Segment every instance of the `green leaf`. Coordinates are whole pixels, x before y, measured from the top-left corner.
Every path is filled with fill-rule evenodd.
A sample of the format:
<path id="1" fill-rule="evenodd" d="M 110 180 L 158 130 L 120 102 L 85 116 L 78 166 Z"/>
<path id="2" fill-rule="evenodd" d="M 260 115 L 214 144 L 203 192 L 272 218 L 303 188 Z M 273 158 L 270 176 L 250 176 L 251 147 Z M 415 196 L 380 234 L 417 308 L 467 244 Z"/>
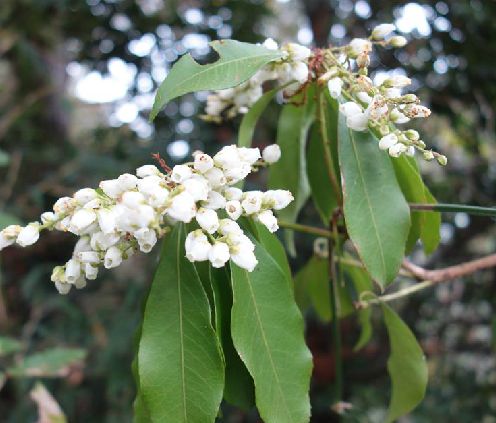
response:
<path id="1" fill-rule="evenodd" d="M 252 140 L 256 125 L 261 115 L 275 95 L 280 90 L 280 86 L 267 92 L 251 106 L 248 112 L 243 116 L 238 133 L 238 147 L 251 147 L 252 143 Z"/>
<path id="2" fill-rule="evenodd" d="M 388 370 L 392 383 L 392 391 L 387 421 L 392 422 L 399 417 L 404 415 L 412 410 L 421 402 L 424 397 L 428 381 L 428 371 L 425 357 L 422 350 L 410 329 L 394 311 L 387 304 L 382 304 L 382 308 L 385 322 L 390 340 L 391 352 L 388 361 Z"/>
<path id="3" fill-rule="evenodd" d="M 224 396 L 225 400 L 234 405 L 244 409 L 248 409 L 255 405 L 254 396 L 254 387 L 253 380 L 234 347 L 230 332 L 231 324 L 232 293 L 228 268 L 215 269 L 210 266 L 210 278 L 213 290 L 216 311 L 215 316 L 215 321 L 216 331 L 221 343 L 225 360 L 225 379 Z"/>
<path id="4" fill-rule="evenodd" d="M 282 152 L 281 159 L 269 167 L 268 185 L 270 189 L 285 189 L 291 191 L 295 200 L 286 208 L 278 212 L 279 218 L 284 221 L 295 222 L 300 211 L 309 196 L 310 192 L 307 176 L 305 154 L 307 135 L 311 124 L 314 119 L 314 103 L 311 92 L 309 92 L 304 105 L 287 104 L 283 108 L 279 119 L 277 133 L 277 143 L 280 147 Z M 296 254 L 293 237 L 293 231 L 286 230 L 285 235 L 289 252 L 294 256 Z"/>
<path id="5" fill-rule="evenodd" d="M 308 423 L 310 415 L 309 388 L 312 364 L 311 354 L 305 344 L 303 333 L 303 319 L 294 301 L 292 291 L 288 285 L 284 273 L 261 244 L 256 241 L 256 252 L 259 263 L 252 273 L 231 264 L 233 293 L 232 324 L 232 336 L 235 347 L 255 381 L 256 402 L 261 416 L 266 423 Z"/>
<path id="6" fill-rule="evenodd" d="M 346 125 L 342 114 L 339 119 L 339 154 L 344 200 L 344 215 L 348 233 L 372 278 L 384 287 L 394 279 L 398 271 L 405 252 L 405 246 L 410 226 L 410 215 L 409 208 L 398 184 L 389 156 L 378 148 L 377 141 L 370 132 L 353 132 Z"/>
<path id="7" fill-rule="evenodd" d="M 417 163 L 413 157 L 403 156 L 391 159 L 393 164 L 397 179 L 403 193 L 407 201 L 412 203 L 435 204 L 436 201 L 425 185 L 420 174 Z M 426 254 L 432 253 L 437 247 L 440 241 L 440 231 L 441 217 L 440 213 L 421 211 L 412 211 L 411 217 L 412 222 L 406 248 L 407 252 L 411 251 L 418 239 L 422 239 L 423 244 Z"/>
<path id="8" fill-rule="evenodd" d="M 0 357 L 6 355 L 19 351 L 22 349 L 22 345 L 20 342 L 13 338 L 9 337 L 0 336 Z"/>
<path id="9" fill-rule="evenodd" d="M 71 366 L 80 362 L 84 359 L 86 353 L 83 349 L 61 348 L 54 348 L 24 357 L 21 362 L 7 370 L 7 374 L 12 377 L 64 377 Z"/>
<path id="10" fill-rule="evenodd" d="M 141 394 L 152 421 L 180 423 L 213 422 L 217 414 L 224 386 L 224 372 L 222 356 L 216 335 L 210 321 L 210 309 L 207 297 L 194 267 L 185 257 L 184 245 L 185 231 L 183 224 L 177 224 L 164 243 L 160 261 L 150 291 L 145 310 L 138 356 L 138 368 Z"/>
<path id="11" fill-rule="evenodd" d="M 311 190 L 311 195 L 315 205 L 325 225 L 328 225 L 333 212 L 337 205 L 337 201 L 327 169 L 324 159 L 325 154 L 323 142 L 318 126 L 314 125 L 311 131 L 309 143 L 307 150 L 306 162 L 312 165 L 307 165 L 307 171 L 308 179 Z"/>
<path id="12" fill-rule="evenodd" d="M 282 57 L 281 51 L 269 50 L 260 45 L 239 42 L 234 40 L 211 41 L 210 45 L 219 55 L 219 59 L 212 64 L 200 65 L 194 60 L 190 54 L 184 56 L 175 63 L 164 81 L 158 89 L 150 116 L 150 120 L 154 119 L 160 110 L 171 100 L 187 93 L 206 90 L 218 90 L 236 86 L 247 80 L 264 65 Z"/>

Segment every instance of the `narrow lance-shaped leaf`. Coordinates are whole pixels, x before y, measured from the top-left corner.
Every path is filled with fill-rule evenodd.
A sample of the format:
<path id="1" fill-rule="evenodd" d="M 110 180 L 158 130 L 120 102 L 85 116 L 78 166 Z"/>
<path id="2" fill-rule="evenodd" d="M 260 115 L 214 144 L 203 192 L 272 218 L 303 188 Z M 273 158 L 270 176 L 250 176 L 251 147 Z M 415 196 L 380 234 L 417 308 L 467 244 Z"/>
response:
<path id="1" fill-rule="evenodd" d="M 183 224 L 177 224 L 164 243 L 161 259 L 151 287 L 146 305 L 139 348 L 138 367 L 141 397 L 146 405 L 151 421 L 165 423 L 203 423 L 214 422 L 221 401 L 224 384 L 224 372 L 222 356 L 216 335 L 210 321 L 210 310 L 207 297 L 194 267 L 185 257 L 184 245 L 185 231 Z"/>
<path id="2" fill-rule="evenodd" d="M 305 150 L 308 131 L 313 120 L 315 104 L 310 90 L 306 95 L 306 102 L 302 105 L 289 104 L 284 106 L 279 119 L 277 131 L 277 143 L 280 147 L 282 154 L 280 160 L 269 168 L 268 186 L 272 189 L 287 189 L 293 193 L 294 201 L 286 208 L 278 212 L 279 219 L 294 223 L 300 211 L 310 194 L 306 168 Z M 292 255 L 296 255 L 292 231 L 285 231 L 288 249 Z"/>
<path id="3" fill-rule="evenodd" d="M 254 397 L 254 387 L 253 380 L 234 347 L 231 335 L 231 320 L 232 294 L 229 269 L 225 268 L 215 269 L 210 266 L 210 280 L 212 285 L 216 311 L 215 316 L 216 331 L 221 343 L 224 355 L 225 363 L 225 376 L 224 399 L 234 405 L 247 410 L 255 404 Z"/>
<path id="4" fill-rule="evenodd" d="M 391 352 L 388 361 L 388 370 L 392 383 L 392 391 L 389 409 L 388 413 L 387 422 L 393 422 L 399 417 L 413 410 L 424 398 L 428 380 L 428 371 L 425 357 L 422 350 L 410 329 L 394 311 L 387 304 L 382 304 L 382 308 L 385 322 L 390 340 Z"/>
<path id="5" fill-rule="evenodd" d="M 210 45 L 219 55 L 219 59 L 213 63 L 201 65 L 194 60 L 190 54 L 184 56 L 175 63 L 164 81 L 158 89 L 150 116 L 151 121 L 155 118 L 159 111 L 171 100 L 187 93 L 206 90 L 218 90 L 233 87 L 240 84 L 248 79 L 265 64 L 282 57 L 282 52 L 268 49 L 260 45 L 245 43 L 232 40 L 211 41 Z"/>
<path id="6" fill-rule="evenodd" d="M 403 156 L 391 159 L 393 164 L 397 179 L 407 201 L 414 203 L 435 204 L 436 202 L 434 198 L 424 183 L 420 174 L 417 163 L 413 157 L 409 157 Z M 426 254 L 432 253 L 437 247 L 440 241 L 440 230 L 441 218 L 440 213 L 436 213 L 423 211 L 413 211 L 411 215 L 412 223 L 407 243 L 407 252 L 411 250 L 419 238 L 422 240 Z"/>
<path id="7" fill-rule="evenodd" d="M 294 301 L 292 291 L 281 268 L 259 242 L 256 242 L 256 252 L 259 263 L 253 272 L 248 272 L 235 265 L 231 265 L 233 290 L 232 335 L 235 347 L 255 381 L 256 404 L 265 423 L 301 423 L 308 422 L 310 417 L 309 386 L 312 362 L 310 353 L 305 344 L 303 333 L 303 320 Z"/>
<path id="8" fill-rule="evenodd" d="M 370 132 L 356 132 L 349 129 L 346 124 L 342 115 L 339 119 L 339 157 L 343 190 L 344 215 L 349 235 L 372 278 L 383 287 L 393 280 L 397 273 L 404 255 L 406 242 L 410 225 L 410 216 L 409 207 L 398 184 L 394 170 L 387 154 L 378 148 L 377 141 Z"/>

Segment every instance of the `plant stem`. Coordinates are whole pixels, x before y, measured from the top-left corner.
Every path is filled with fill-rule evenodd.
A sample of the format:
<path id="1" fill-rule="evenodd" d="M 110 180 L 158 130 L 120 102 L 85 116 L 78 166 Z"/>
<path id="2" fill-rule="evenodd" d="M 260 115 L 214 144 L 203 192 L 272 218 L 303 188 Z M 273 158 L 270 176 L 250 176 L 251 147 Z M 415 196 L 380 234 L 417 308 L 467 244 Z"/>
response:
<path id="1" fill-rule="evenodd" d="M 375 305 L 403 298 L 430 287 L 436 284 L 435 282 L 431 281 L 423 281 L 423 282 L 412 285 L 404 289 L 398 291 L 394 293 L 388 294 L 371 299 L 357 302 L 354 306 L 358 309 L 363 309 L 367 308 L 371 305 Z"/>
<path id="2" fill-rule="evenodd" d="M 410 208 L 413 210 L 418 210 L 436 212 L 464 212 L 468 214 L 484 216 L 496 217 L 496 208 L 473 206 L 469 205 L 451 204 L 445 204 L 441 203 L 433 204 L 426 204 L 410 203 Z"/>
<path id="3" fill-rule="evenodd" d="M 279 226 L 284 228 L 291 229 L 296 231 L 318 236 L 326 238 L 332 238 L 334 237 L 333 233 L 325 229 L 311 226 L 283 221 L 278 221 Z"/>

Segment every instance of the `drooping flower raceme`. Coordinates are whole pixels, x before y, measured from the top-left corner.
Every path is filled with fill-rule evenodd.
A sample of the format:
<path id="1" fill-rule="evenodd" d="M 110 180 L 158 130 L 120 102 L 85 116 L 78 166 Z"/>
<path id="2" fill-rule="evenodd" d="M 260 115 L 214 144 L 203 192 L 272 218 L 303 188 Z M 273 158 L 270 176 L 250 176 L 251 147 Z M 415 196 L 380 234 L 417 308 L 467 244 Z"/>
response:
<path id="1" fill-rule="evenodd" d="M 370 57 L 375 46 L 398 48 L 405 46 L 407 42 L 406 37 L 394 35 L 395 25 L 384 23 L 373 28 L 370 38 L 354 38 L 345 46 L 311 50 L 306 47 L 293 43 L 284 44 L 279 48 L 283 55 L 282 59 L 267 64 L 246 82 L 234 88 L 214 92 L 208 97 L 206 108 L 207 120 L 220 121 L 222 117 L 231 118 L 240 113 L 246 113 L 249 109 L 263 94 L 263 84 L 268 81 L 274 81 L 279 87 L 284 86 L 285 97 L 290 97 L 299 91 L 305 84 L 315 81 L 320 84 L 326 84 L 330 95 L 340 103 L 340 112 L 344 115 L 346 126 L 355 131 L 364 131 L 371 130 L 380 140 L 379 147 L 393 157 L 398 157 L 403 154 L 411 156 L 420 150 L 424 159 L 429 161 L 435 159 L 443 166 L 447 161 L 445 156 L 427 149 L 418 132 L 412 129 L 401 129 L 403 125 L 414 119 L 427 117 L 432 113 L 427 107 L 420 105 L 420 101 L 415 94 L 402 92 L 411 83 L 411 79 L 403 74 L 396 73 L 385 79 L 373 81 L 369 76 Z M 279 49 L 278 44 L 271 38 L 262 43 L 268 49 Z"/>
<path id="2" fill-rule="evenodd" d="M 41 222 L 33 222 L 24 227 L 12 224 L 0 232 L 0 250 L 15 243 L 24 247 L 35 243 L 44 229 L 70 232 L 80 237 L 76 244 L 71 258 L 65 265 L 54 267 L 51 278 L 60 293 L 67 294 L 72 287 L 81 288 L 97 277 L 99 268 L 104 267 L 110 269 L 118 266 L 138 250 L 148 254 L 160 238 L 177 222 L 189 223 L 194 221 L 197 228 L 188 234 L 185 241 L 186 257 L 191 261 L 210 261 L 213 267 L 222 267 L 230 260 L 251 272 L 257 264 L 254 244 L 236 221 L 242 216 L 247 216 L 256 220 L 273 233 L 279 228 L 273 211 L 285 208 L 293 199 L 292 193 L 284 190 L 245 191 L 233 186 L 259 167 L 275 162 L 280 156 L 279 146 L 268 146 L 261 155 L 259 148 L 242 148 L 232 145 L 225 147 L 212 157 L 202 152 L 194 152 L 194 161 L 162 172 L 155 165 L 146 165 L 137 169 L 135 175 L 124 174 L 115 179 L 101 182 L 98 189 L 86 188 L 79 190 L 71 197 L 63 197 L 56 201 L 51 212 L 41 214 Z"/>

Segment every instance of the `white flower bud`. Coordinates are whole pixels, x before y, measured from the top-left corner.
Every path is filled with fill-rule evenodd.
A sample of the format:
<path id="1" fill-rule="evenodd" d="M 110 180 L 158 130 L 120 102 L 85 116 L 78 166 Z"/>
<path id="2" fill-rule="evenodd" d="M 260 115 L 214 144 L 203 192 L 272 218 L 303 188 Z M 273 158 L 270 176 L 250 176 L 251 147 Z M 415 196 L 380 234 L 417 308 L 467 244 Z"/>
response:
<path id="1" fill-rule="evenodd" d="M 155 231 L 151 229 L 147 228 L 142 228 L 132 234 L 137 239 L 141 252 L 147 253 L 151 251 L 157 242 L 157 236 Z"/>
<path id="2" fill-rule="evenodd" d="M 432 151 L 424 151 L 423 156 L 426 161 L 430 161 L 434 159 L 434 155 Z"/>
<path id="3" fill-rule="evenodd" d="M 370 52 L 372 49 L 372 44 L 369 40 L 357 38 L 354 38 L 349 44 L 348 48 L 348 52 L 349 56 L 353 58 L 357 57 L 360 53 L 365 52 Z"/>
<path id="4" fill-rule="evenodd" d="M 404 134 L 408 139 L 414 141 L 418 141 L 420 138 L 419 132 L 413 129 L 410 129 L 406 131 L 405 130 Z"/>
<path id="5" fill-rule="evenodd" d="M 386 23 L 378 25 L 374 28 L 371 34 L 372 38 L 376 40 L 380 40 L 386 37 L 387 36 L 396 29 L 395 25 L 391 24 L 387 24 Z"/>
<path id="6" fill-rule="evenodd" d="M 261 156 L 259 148 L 249 148 L 241 147 L 239 148 L 238 149 L 238 153 L 241 160 L 242 161 L 246 162 L 251 165 L 261 158 Z"/>
<path id="7" fill-rule="evenodd" d="M 369 115 L 366 113 L 360 113 L 348 117 L 346 120 L 346 125 L 351 129 L 355 131 L 365 131 L 368 129 L 368 125 Z"/>
<path id="8" fill-rule="evenodd" d="M 97 210 L 96 214 L 97 212 L 97 217 L 100 228 L 105 234 L 111 233 L 115 231 L 117 223 L 117 219 L 116 212 L 114 208 L 105 208 Z"/>
<path id="9" fill-rule="evenodd" d="M 184 181 L 182 184 L 186 192 L 190 194 L 195 201 L 203 201 L 207 200 L 210 189 L 209 185 L 208 180 L 203 177 L 199 175 L 193 175 L 192 177 Z"/>
<path id="10" fill-rule="evenodd" d="M 97 194 L 95 190 L 90 188 L 83 188 L 74 193 L 73 198 L 77 201 L 79 205 L 84 205 L 88 203 L 89 201 L 94 200 L 97 196 Z"/>
<path id="11" fill-rule="evenodd" d="M 174 219 L 182 222 L 189 223 L 196 214 L 196 205 L 193 197 L 187 192 L 183 192 L 173 197 L 171 205 L 167 210 L 167 214 Z"/>
<path id="12" fill-rule="evenodd" d="M 67 283 L 74 284 L 76 281 L 81 275 L 81 263 L 80 261 L 73 258 L 73 259 L 68 260 L 65 266 L 65 278 L 67 282 Z"/>
<path id="13" fill-rule="evenodd" d="M 4 249 L 6 247 L 11 245 L 15 242 L 17 237 L 19 233 L 22 229 L 22 227 L 18 225 L 9 225 L 1 231 L 0 232 L 0 250 Z"/>
<path id="14" fill-rule="evenodd" d="M 110 233 L 106 234 L 102 232 L 97 232 L 91 236 L 90 243 L 91 248 L 98 251 L 104 251 L 119 242 L 120 238 L 119 234 L 114 233 Z"/>
<path id="15" fill-rule="evenodd" d="M 240 267 L 245 269 L 249 272 L 252 272 L 258 263 L 258 261 L 253 251 L 249 250 L 242 245 L 234 248 L 235 253 L 231 252 L 231 259 L 234 263 Z"/>
<path id="16" fill-rule="evenodd" d="M 54 283 L 57 290 L 61 295 L 65 295 L 69 293 L 71 289 L 71 285 L 68 283 L 56 281 Z"/>
<path id="17" fill-rule="evenodd" d="M 236 167 L 232 167 L 225 169 L 224 174 L 226 178 L 227 183 L 231 185 L 236 183 L 247 177 L 246 176 L 251 172 L 251 165 L 245 162 Z"/>
<path id="18" fill-rule="evenodd" d="M 66 213 L 72 210 L 77 204 L 76 200 L 70 197 L 62 197 L 55 202 L 53 206 L 53 211 L 58 214 L 61 214 Z"/>
<path id="19" fill-rule="evenodd" d="M 87 280 L 95 280 L 98 274 L 98 267 L 93 265 L 89 263 L 86 263 L 84 266 L 84 274 Z"/>
<path id="20" fill-rule="evenodd" d="M 138 179 L 136 176 L 131 174 L 126 173 L 121 175 L 120 175 L 117 179 L 118 184 L 122 192 L 132 190 L 136 188 Z"/>
<path id="21" fill-rule="evenodd" d="M 208 180 L 212 188 L 217 188 L 225 185 L 227 182 L 226 178 L 223 172 L 223 171 L 216 167 L 214 167 L 205 172 L 203 176 Z"/>
<path id="22" fill-rule="evenodd" d="M 231 200 L 226 203 L 226 204 L 225 208 L 226 212 L 231 219 L 236 220 L 240 217 L 243 211 L 241 204 L 238 200 Z"/>
<path id="23" fill-rule="evenodd" d="M 249 191 L 245 192 L 242 198 L 241 204 L 245 213 L 249 215 L 251 214 L 258 213 L 261 209 L 263 197 L 263 193 L 260 191 Z"/>
<path id="24" fill-rule="evenodd" d="M 154 194 L 158 190 L 162 188 L 161 183 L 162 179 L 158 176 L 154 175 L 150 175 L 144 177 L 137 182 L 137 188 L 139 192 L 146 196 L 150 196 Z"/>
<path id="25" fill-rule="evenodd" d="M 208 194 L 207 200 L 204 202 L 202 202 L 202 207 L 211 209 L 215 210 L 220 209 L 225 207 L 226 201 L 224 197 L 219 193 L 216 191 L 210 191 Z"/>
<path id="26" fill-rule="evenodd" d="M 390 113 L 389 117 L 392 122 L 397 124 L 401 124 L 406 123 L 410 121 L 410 118 L 408 117 L 397 109 L 393 109 Z"/>
<path id="27" fill-rule="evenodd" d="M 270 50 L 278 50 L 279 47 L 276 41 L 275 41 L 271 38 L 267 38 L 262 44 L 264 47 Z"/>
<path id="28" fill-rule="evenodd" d="M 76 211 L 72 217 L 70 221 L 69 227 L 69 231 L 77 235 L 81 233 L 82 230 L 86 228 L 90 225 L 97 219 L 97 215 L 94 211 L 86 209 L 81 209 Z"/>
<path id="29" fill-rule="evenodd" d="M 207 154 L 203 153 L 195 155 L 194 160 L 194 168 L 198 171 L 202 173 L 204 173 L 211 169 L 214 165 L 213 159 Z"/>
<path id="30" fill-rule="evenodd" d="M 308 48 L 299 44 L 295 43 L 288 43 L 285 47 L 288 52 L 290 56 L 291 60 L 296 61 L 296 62 L 303 61 L 309 58 L 311 54 L 311 50 Z"/>
<path id="31" fill-rule="evenodd" d="M 86 278 L 85 280 L 84 275 L 82 275 L 75 281 L 74 281 L 73 285 L 74 285 L 76 289 L 83 289 L 85 286 L 86 288 L 87 283 Z"/>
<path id="32" fill-rule="evenodd" d="M 407 156 L 412 157 L 415 155 L 415 147 L 413 146 L 409 146 L 406 152 L 405 153 Z"/>
<path id="33" fill-rule="evenodd" d="M 265 148 L 262 153 L 263 160 L 268 163 L 271 164 L 276 162 L 280 159 L 281 155 L 281 150 L 278 144 L 273 144 L 266 147 Z"/>
<path id="34" fill-rule="evenodd" d="M 104 267 L 108 269 L 113 268 L 119 266 L 122 262 L 123 257 L 122 256 L 122 252 L 118 247 L 114 246 L 112 246 L 106 251 L 104 259 Z"/>
<path id="35" fill-rule="evenodd" d="M 243 232 L 239 225 L 235 221 L 225 218 L 227 219 L 221 219 L 219 223 L 219 225 L 218 232 L 223 235 L 228 236 L 226 235 L 237 234 L 242 234 Z"/>
<path id="36" fill-rule="evenodd" d="M 200 208 L 197 213 L 195 217 L 200 227 L 210 234 L 216 232 L 219 227 L 219 220 L 217 214 L 214 210 L 205 208 Z"/>
<path id="37" fill-rule="evenodd" d="M 393 47 L 398 48 L 404 47 L 407 43 L 407 39 L 405 37 L 401 36 L 394 36 L 389 40 L 389 44 Z"/>
<path id="38" fill-rule="evenodd" d="M 292 67 L 292 73 L 291 71 L 292 78 L 301 84 L 307 81 L 309 74 L 309 72 L 307 64 L 302 62 L 296 62 Z"/>
<path id="39" fill-rule="evenodd" d="M 55 223 L 58 219 L 58 215 L 52 212 L 45 212 L 41 214 L 40 218 L 43 225 L 49 225 Z"/>
<path id="40" fill-rule="evenodd" d="M 96 264 L 100 263 L 100 259 L 99 254 L 95 251 L 85 251 L 77 254 L 78 259 L 83 263 L 89 263 Z"/>
<path id="41" fill-rule="evenodd" d="M 388 78 L 384 81 L 382 85 L 386 87 L 402 88 L 411 85 L 411 79 L 403 75 L 395 75 L 389 78 Z"/>
<path id="42" fill-rule="evenodd" d="M 25 247 L 33 244 L 38 241 L 40 229 L 39 228 L 40 224 L 37 222 L 32 222 L 26 226 L 21 229 L 18 235 L 16 240 L 17 244 L 21 246 L 21 247 Z"/>
<path id="43" fill-rule="evenodd" d="M 261 223 L 272 233 L 276 232 L 279 228 L 277 220 L 272 211 L 273 210 L 265 210 L 257 215 L 257 220 Z"/>
<path id="44" fill-rule="evenodd" d="M 340 97 L 342 89 L 343 83 L 342 79 L 337 77 L 330 79 L 327 84 L 329 92 L 331 96 L 332 97 L 336 99 Z"/>
<path id="45" fill-rule="evenodd" d="M 161 174 L 159 170 L 156 166 L 152 165 L 144 165 L 136 169 L 136 175 L 141 178 L 144 178 L 150 176 L 158 176 Z"/>
<path id="46" fill-rule="evenodd" d="M 145 199 L 144 195 L 139 192 L 135 191 L 128 191 L 123 193 L 121 201 L 125 206 L 130 208 L 132 209 L 136 209 L 140 207 L 141 205 L 145 204 Z"/>
<path id="47" fill-rule="evenodd" d="M 341 104 L 339 108 L 340 112 L 347 118 L 358 114 L 362 114 L 363 112 L 362 108 L 357 103 L 353 102 L 347 102 L 342 104 Z"/>
<path id="48" fill-rule="evenodd" d="M 176 183 L 181 183 L 183 182 L 192 176 L 192 171 L 190 167 L 186 165 L 176 165 L 172 170 L 171 176 L 171 180 Z"/>
<path id="49" fill-rule="evenodd" d="M 367 94 L 367 92 L 363 91 L 361 91 L 356 94 L 357 99 L 363 103 L 367 104 L 367 105 L 372 101 L 372 97 Z"/>
<path id="50" fill-rule="evenodd" d="M 398 143 L 390 147 L 388 151 L 390 156 L 395 158 L 399 157 L 402 153 L 406 152 L 407 148 L 404 144 L 400 143 Z"/>
<path id="51" fill-rule="evenodd" d="M 379 142 L 379 148 L 382 150 L 387 150 L 398 142 L 398 137 L 393 133 L 391 133 L 381 138 Z"/>
<path id="52" fill-rule="evenodd" d="M 242 196 L 243 192 L 241 189 L 234 187 L 229 187 L 225 189 L 223 193 L 225 198 L 228 200 L 240 200 Z"/>
<path id="53" fill-rule="evenodd" d="M 214 268 L 219 268 L 224 266 L 227 261 L 229 261 L 230 256 L 229 247 L 226 243 L 222 242 L 216 242 L 209 251 L 208 258 Z"/>
<path id="54" fill-rule="evenodd" d="M 263 199 L 263 203 L 272 208 L 276 210 L 282 209 L 288 206 L 294 199 L 294 198 L 291 192 L 286 190 L 269 190 L 264 193 Z"/>
<path id="55" fill-rule="evenodd" d="M 99 186 L 102 191 L 109 197 L 115 199 L 119 197 L 122 193 L 124 191 L 121 187 L 121 185 L 117 179 L 112 179 L 114 180 L 105 180 L 100 182 Z"/>
<path id="56" fill-rule="evenodd" d="M 208 240 L 207 236 L 200 230 L 196 230 L 188 234 L 185 241 L 185 246 L 186 256 L 188 260 L 192 262 L 199 261 L 203 261 L 207 260 L 210 251 L 212 247 Z"/>
<path id="57" fill-rule="evenodd" d="M 221 167 L 225 168 L 238 165 L 240 159 L 237 148 L 234 144 L 229 146 L 224 146 L 213 158 L 214 162 Z"/>
<path id="58" fill-rule="evenodd" d="M 405 108 L 405 115 L 409 117 L 410 118 L 424 118 L 429 117 L 431 113 L 430 109 L 424 106 L 420 105 L 411 105 Z"/>

